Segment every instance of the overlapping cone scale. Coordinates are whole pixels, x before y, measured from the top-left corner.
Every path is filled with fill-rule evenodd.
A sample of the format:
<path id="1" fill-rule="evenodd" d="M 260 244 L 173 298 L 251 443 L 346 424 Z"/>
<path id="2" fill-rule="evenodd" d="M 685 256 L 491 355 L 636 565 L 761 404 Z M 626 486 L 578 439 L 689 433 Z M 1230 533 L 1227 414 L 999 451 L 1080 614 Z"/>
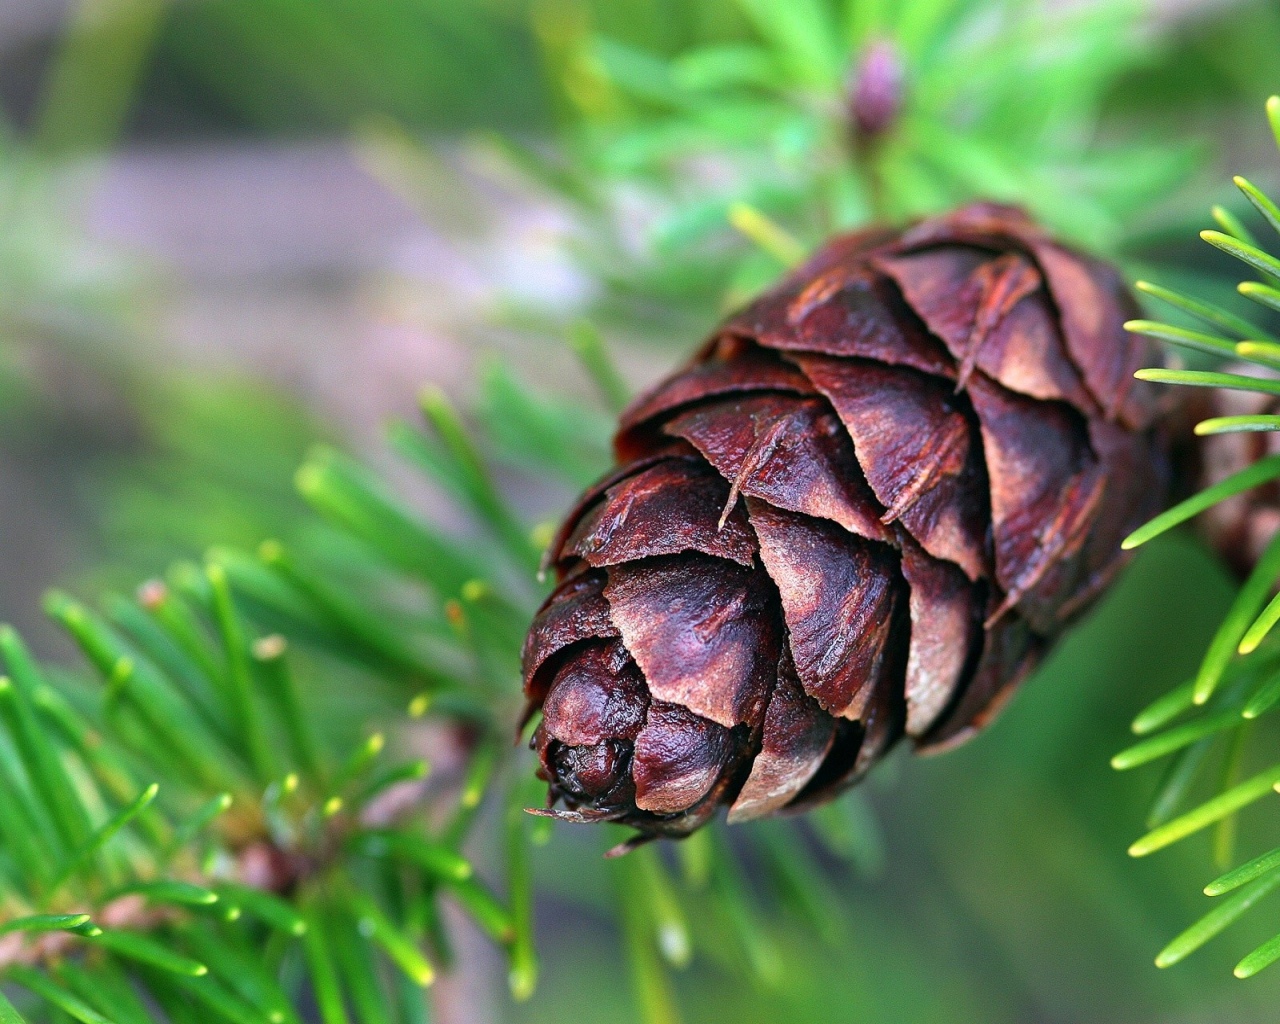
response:
<path id="1" fill-rule="evenodd" d="M 1017 209 L 978 204 L 895 233 L 877 230 L 836 238 L 793 275 L 722 325 L 687 366 L 638 399 L 623 416 L 615 444 L 619 467 L 581 497 L 547 553 L 559 583 L 531 626 L 524 653 L 525 695 L 542 716 L 533 738 L 552 807 L 577 820 L 609 819 L 636 827 L 641 837 L 687 835 L 725 806 L 732 822 L 803 808 L 848 787 L 905 735 L 924 751 L 955 745 L 988 723 L 1065 624 L 1101 592 L 1120 565 L 1119 540 L 1160 508 L 1167 474 L 1149 396 L 1132 376 L 1148 357 L 1143 340 L 1122 330 L 1133 304 L 1113 269 L 1056 243 Z"/>

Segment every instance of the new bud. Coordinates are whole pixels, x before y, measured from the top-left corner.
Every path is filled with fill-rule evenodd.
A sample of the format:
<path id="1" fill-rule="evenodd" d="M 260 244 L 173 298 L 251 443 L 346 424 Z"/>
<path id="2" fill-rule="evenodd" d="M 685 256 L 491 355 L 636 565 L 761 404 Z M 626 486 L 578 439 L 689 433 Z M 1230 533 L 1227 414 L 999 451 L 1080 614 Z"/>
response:
<path id="1" fill-rule="evenodd" d="M 905 80 L 904 68 L 893 44 L 886 40 L 877 40 L 866 47 L 850 81 L 848 93 L 848 113 L 855 140 L 864 144 L 875 140 L 887 133 L 894 125 L 903 105 Z"/>

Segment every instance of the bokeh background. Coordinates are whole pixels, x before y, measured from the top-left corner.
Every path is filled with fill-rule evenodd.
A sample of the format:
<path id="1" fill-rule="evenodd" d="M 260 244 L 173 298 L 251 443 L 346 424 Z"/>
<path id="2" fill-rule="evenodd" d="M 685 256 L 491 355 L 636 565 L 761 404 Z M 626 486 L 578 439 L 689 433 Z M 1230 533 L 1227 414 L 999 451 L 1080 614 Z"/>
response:
<path id="1" fill-rule="evenodd" d="M 0 619 L 15 623 L 55 658 L 65 651 L 38 611 L 45 587 L 129 586 L 174 558 L 290 532 L 303 511 L 292 473 L 315 441 L 337 443 L 415 488 L 385 452 L 384 423 L 414 414 L 420 387 L 435 384 L 471 411 L 537 395 L 547 414 L 580 418 L 584 477 L 603 459 L 609 421 L 571 351 L 586 331 L 604 335 L 633 391 L 669 369 L 726 307 L 780 272 L 779 248 L 870 217 L 865 197 L 825 164 L 820 125 L 840 121 L 839 86 L 859 56 L 824 84 L 803 59 L 779 77 L 752 63 L 768 3 L 704 0 L 2 0 L 0 29 Z M 818 866 L 828 898 L 815 919 L 762 909 L 757 944 L 723 943 L 672 974 L 673 1001 L 647 1001 L 622 939 L 598 841 L 563 826 L 540 852 L 538 922 L 544 976 L 531 1001 L 511 1003 L 499 958 L 475 939 L 435 995 L 435 1014 L 446 1021 L 623 1021 L 1274 1022 L 1280 972 L 1234 983 L 1229 966 L 1275 929 L 1274 909 L 1258 915 L 1230 940 L 1165 973 L 1151 966 L 1156 949 L 1200 912 L 1198 888 L 1212 872 L 1207 840 L 1136 863 L 1125 857 L 1159 777 L 1108 769 L 1133 713 L 1193 669 L 1234 584 L 1189 535 L 1152 546 L 986 736 L 941 760 L 892 759 L 859 793 L 813 825 L 829 840 Z M 1232 204 L 1228 174 L 1243 170 L 1264 187 L 1280 178 L 1259 111 L 1280 84 L 1280 8 L 1272 1 L 1188 0 L 913 3 L 833 5 L 832 18 L 906 9 L 891 37 L 907 56 L 909 131 L 881 163 L 893 216 L 923 211 L 975 193 L 1022 200 L 1078 241 L 1123 260 L 1128 270 L 1226 295 L 1232 271 L 1194 239 L 1211 203 Z M 514 437 L 496 440 L 510 492 L 531 521 L 553 516 L 570 494 Z M 772 121 L 720 81 L 800 113 Z M 1261 810 L 1241 824 L 1256 850 L 1274 828 Z M 413 497 L 434 516 L 450 515 L 438 496 L 419 487 Z M 767 214 L 764 231 L 742 220 L 743 209 Z"/>

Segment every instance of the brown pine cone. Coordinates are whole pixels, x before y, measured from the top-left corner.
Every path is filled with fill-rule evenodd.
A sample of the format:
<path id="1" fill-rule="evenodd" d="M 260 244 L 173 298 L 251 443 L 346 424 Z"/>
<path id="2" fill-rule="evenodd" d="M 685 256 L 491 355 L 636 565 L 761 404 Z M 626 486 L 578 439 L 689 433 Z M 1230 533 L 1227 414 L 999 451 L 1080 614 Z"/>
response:
<path id="1" fill-rule="evenodd" d="M 1216 503 L 1203 513 L 1196 524 L 1210 546 L 1242 577 L 1249 574 L 1280 527 L 1280 482 L 1272 481 Z M 1280 432 L 1232 432 L 1201 437 L 1178 453 L 1191 465 L 1179 467 L 1179 478 L 1191 481 L 1195 492 L 1211 486 L 1267 457 L 1280 453 Z M 1195 390 L 1183 399 L 1182 419 L 1193 422 L 1218 417 L 1280 413 L 1280 399 L 1261 393 L 1217 388 Z M 1277 374 L 1255 363 L 1228 364 L 1221 369 L 1248 376 L 1275 378 Z"/>
<path id="2" fill-rule="evenodd" d="M 615 444 L 620 467 L 582 496 L 547 553 L 560 582 L 532 624 L 523 655 L 529 711 L 543 710 L 533 742 L 557 817 L 629 823 L 645 837 L 688 835 L 726 804 L 731 822 L 807 807 L 848 787 L 905 734 L 926 751 L 957 744 L 989 722 L 1063 626 L 1101 592 L 1121 564 L 1119 541 L 1161 507 L 1167 476 L 1149 394 L 1132 377 L 1147 355 L 1144 343 L 1121 328 L 1134 306 L 1113 269 L 1054 243 L 1019 210 L 979 204 L 897 233 L 874 230 L 835 239 L 788 279 L 723 325 L 687 366 L 635 402 L 623 416 Z"/>

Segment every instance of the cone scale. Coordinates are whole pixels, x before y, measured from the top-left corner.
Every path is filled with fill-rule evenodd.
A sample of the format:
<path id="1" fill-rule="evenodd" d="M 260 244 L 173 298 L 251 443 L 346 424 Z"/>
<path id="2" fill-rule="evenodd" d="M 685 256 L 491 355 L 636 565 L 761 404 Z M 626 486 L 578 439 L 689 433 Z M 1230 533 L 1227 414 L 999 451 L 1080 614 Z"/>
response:
<path id="1" fill-rule="evenodd" d="M 730 822 L 804 809 L 849 787 L 904 737 L 926 752 L 966 740 L 991 720 L 1062 629 L 1101 593 L 1120 566 L 1119 540 L 1161 508 L 1167 475 L 1150 396 L 1132 374 L 1150 357 L 1141 339 L 1122 330 L 1135 308 L 1113 269 L 1056 243 L 1018 210 L 981 204 L 895 232 L 873 230 L 834 239 L 784 282 L 723 324 L 689 363 L 626 410 L 614 443 L 619 466 L 577 501 L 547 553 L 559 583 L 531 625 L 523 655 L 529 714 L 542 713 L 533 738 L 553 814 L 573 820 L 609 820 L 636 827 L 637 839 L 687 835 L 725 808 Z"/>

